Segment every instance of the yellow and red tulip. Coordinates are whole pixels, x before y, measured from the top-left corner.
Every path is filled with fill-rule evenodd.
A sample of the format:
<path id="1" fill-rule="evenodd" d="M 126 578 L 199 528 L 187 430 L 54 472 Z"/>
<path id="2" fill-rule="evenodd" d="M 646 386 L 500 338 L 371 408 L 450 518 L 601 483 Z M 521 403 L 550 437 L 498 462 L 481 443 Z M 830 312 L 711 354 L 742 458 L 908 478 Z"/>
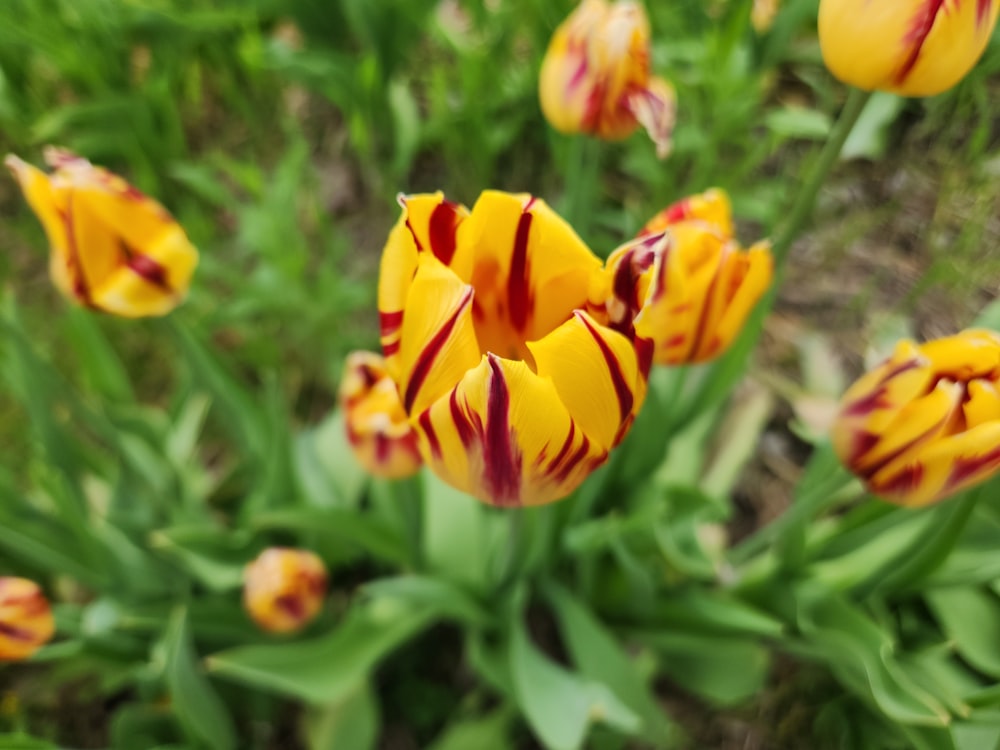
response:
<path id="1" fill-rule="evenodd" d="M 48 148 L 44 158 L 53 171 L 49 175 L 10 154 L 5 160 L 18 182 L 28 202 L 45 229 L 51 247 L 50 274 L 55 285 L 70 301 L 108 313 L 129 318 L 164 315 L 183 301 L 199 256 L 181 227 L 159 203 L 143 194 L 120 177 L 64 149 Z"/>
<path id="2" fill-rule="evenodd" d="M 650 27 L 643 5 L 633 0 L 619 0 L 611 4 L 605 0 L 584 0 L 555 31 L 543 61 L 540 75 L 539 94 L 543 113 L 553 128 L 566 133 L 585 133 L 609 140 L 618 140 L 630 136 L 641 124 L 655 143 L 659 158 L 669 155 L 677 101 L 673 88 L 666 80 L 650 74 Z"/>
<path id="3" fill-rule="evenodd" d="M 13 661 L 27 659 L 51 639 L 55 631 L 54 620 L 49 603 L 36 583 L 27 579 L 15 577 L 0 577 L 0 660 Z"/>
<path id="4" fill-rule="evenodd" d="M 606 264 L 606 306 L 611 326 L 653 346 L 653 362 L 671 365 L 706 362 L 722 354 L 735 340 L 751 311 L 769 286 L 773 273 L 773 260 L 766 240 L 744 252 L 734 238 L 729 198 L 720 190 L 712 190 L 677 202 L 655 216 L 634 240 L 613 251 Z"/>
<path id="5" fill-rule="evenodd" d="M 418 447 L 418 439 L 404 412 L 396 384 L 388 374 L 383 356 L 374 353 L 361 351 L 350 354 L 347 358 L 339 393 L 339 399 L 345 414 L 345 422 L 348 439 L 360 464 L 372 475 L 392 479 L 399 479 L 411 476 L 419 470 L 422 464 Z"/>
<path id="6" fill-rule="evenodd" d="M 872 493 L 900 505 L 915 507 L 936 502 L 989 478 L 1000 470 L 1000 334 L 984 330 L 971 330 L 920 345 L 908 340 L 900 341 L 890 358 L 855 382 L 844 395 L 832 432 L 833 445 L 843 464 L 864 481 Z"/>
<path id="7" fill-rule="evenodd" d="M 250 616 L 262 630 L 278 633 L 288 633 L 302 629 L 320 613 L 326 591 L 327 581 L 326 569 L 318 556 L 307 550 L 274 547 L 266 549 L 253 561 L 247 565 L 244 571 L 244 606 Z"/>
<path id="8" fill-rule="evenodd" d="M 445 200 L 441 193 L 400 197 L 403 213 L 391 233 L 382 258 L 379 287 L 382 342 L 388 370 L 397 383 L 405 412 L 418 433 L 422 458 L 444 481 L 486 502 L 500 506 L 535 505 L 563 498 L 606 458 L 610 449 L 622 439 L 644 398 L 649 362 L 638 354 L 630 339 L 602 324 L 603 309 L 595 307 L 589 296 L 601 273 L 601 264 L 573 230 L 539 198 L 486 190 L 471 210 Z"/>
<path id="9" fill-rule="evenodd" d="M 865 90 L 880 90 L 907 96 L 932 96 L 953 87 L 971 70 L 986 48 L 997 20 L 1000 0 L 895 0 L 891 2 L 873 2 L 869 0 L 820 0 L 818 29 L 822 53 L 827 67 L 839 80 Z"/>

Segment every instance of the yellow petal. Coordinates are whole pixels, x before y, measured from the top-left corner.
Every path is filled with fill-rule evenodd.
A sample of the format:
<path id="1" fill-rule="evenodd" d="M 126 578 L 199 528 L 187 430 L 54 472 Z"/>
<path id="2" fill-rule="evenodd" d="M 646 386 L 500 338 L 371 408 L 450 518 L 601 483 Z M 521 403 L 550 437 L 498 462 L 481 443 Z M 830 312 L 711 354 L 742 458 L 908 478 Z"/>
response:
<path id="1" fill-rule="evenodd" d="M 730 346 L 742 329 L 751 311 L 764 294 L 770 284 L 773 272 L 773 261 L 768 243 L 762 241 L 745 253 L 732 249 L 726 256 L 712 290 L 695 351 L 689 356 L 692 362 L 705 362 L 719 355 Z"/>
<path id="2" fill-rule="evenodd" d="M 869 486 L 872 492 L 886 499 L 910 507 L 917 507 L 936 502 L 972 486 L 996 474 L 1000 468 L 1000 421 L 993 421 L 964 432 L 938 440 L 933 440 L 889 463 L 870 479 Z"/>
<path id="3" fill-rule="evenodd" d="M 54 620 L 50 606 L 38 585 L 27 579 L 15 577 L 0 577 L 0 660 L 8 661 L 21 660 L 29 657 L 43 645 L 50 640 L 55 630 Z"/>
<path id="4" fill-rule="evenodd" d="M 728 238 L 733 236 L 732 210 L 730 201 L 726 192 L 717 188 L 712 188 L 702 193 L 681 199 L 661 211 L 648 221 L 640 231 L 638 236 L 643 236 L 661 232 L 669 227 L 684 221 L 696 220 L 709 224 L 722 236 Z"/>
<path id="5" fill-rule="evenodd" d="M 989 422 L 1000 422 L 1000 393 L 995 382 L 979 379 L 971 381 L 968 386 L 968 399 L 963 405 L 963 413 L 966 423 L 966 428 L 970 429 Z"/>
<path id="6" fill-rule="evenodd" d="M 965 76 L 983 53 L 997 19 L 998 3 L 992 0 L 964 0 L 953 2 L 918 0 L 900 0 L 890 3 L 877 3 L 866 0 L 821 0 L 819 14 L 819 35 L 824 61 L 833 74 L 841 80 L 866 90 L 882 90 L 909 96 L 927 96 L 937 94 L 950 88 Z"/>
<path id="7" fill-rule="evenodd" d="M 420 253 L 417 270 L 409 289 L 400 334 L 399 367 L 397 380 L 405 411 L 412 417 L 451 390 L 468 370 L 474 368 L 481 358 L 472 317 L 473 290 L 430 253 Z"/>
<path id="8" fill-rule="evenodd" d="M 416 422 L 425 461 L 448 483 L 490 504 L 505 506 L 542 504 L 562 498 L 576 488 L 591 471 L 606 460 L 606 450 L 594 444 L 571 419 L 552 382 L 535 374 L 525 363 L 506 360 L 487 353 L 476 368 L 467 373 L 455 389 L 441 398 L 420 415 Z"/>

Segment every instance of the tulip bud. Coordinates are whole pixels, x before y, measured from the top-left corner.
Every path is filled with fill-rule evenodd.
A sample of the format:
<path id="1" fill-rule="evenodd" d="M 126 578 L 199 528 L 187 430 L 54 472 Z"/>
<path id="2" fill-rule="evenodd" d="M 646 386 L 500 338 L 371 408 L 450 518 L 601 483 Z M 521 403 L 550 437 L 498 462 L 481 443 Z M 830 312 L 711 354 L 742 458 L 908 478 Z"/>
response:
<path id="1" fill-rule="evenodd" d="M 15 176 L 29 204 L 42 223 L 51 247 L 50 274 L 54 284 L 71 302 L 127 318 L 166 315 L 183 300 L 199 256 L 182 229 L 159 203 L 143 194 L 117 176 L 66 150 L 47 148 L 44 159 L 54 170 L 50 176 L 14 156 L 7 156 L 5 162 Z"/>
<path id="2" fill-rule="evenodd" d="M 751 11 L 751 25 L 758 34 L 763 34 L 769 31 L 779 10 L 780 4 L 780 0 L 754 0 Z"/>
<path id="3" fill-rule="evenodd" d="M 833 446 L 842 462 L 865 482 L 871 493 L 902 506 L 915 507 L 936 502 L 993 476 L 1000 466 L 1000 334 L 983 330 L 968 330 L 956 335 L 919 345 L 909 340 L 900 341 L 891 357 L 855 382 L 844 395 L 832 431 Z"/>
<path id="4" fill-rule="evenodd" d="M 992 34 L 1000 7 L 998 0 L 894 0 L 890 2 L 873 2 L 869 0 L 820 0 L 818 29 L 821 49 L 826 66 L 839 80 L 865 90 L 879 90 L 906 96 L 931 96 L 947 90 L 957 84 L 971 69 L 981 56 Z"/>
<path id="5" fill-rule="evenodd" d="M 326 590 L 327 578 L 325 567 L 318 556 L 309 551 L 278 547 L 266 549 L 244 569 L 244 606 L 251 617 L 261 629 L 276 633 L 288 633 L 302 629 L 316 617 L 321 609 Z"/>
<path id="6" fill-rule="evenodd" d="M 15 661 L 28 658 L 52 638 L 55 629 L 53 616 L 48 602 L 37 584 L 27 579 L 15 577 L 0 577 L 0 660 Z"/>
<path id="7" fill-rule="evenodd" d="M 344 411 L 348 439 L 359 462 L 372 475 L 392 479 L 406 478 L 416 473 L 422 464 L 418 448 L 418 439 L 408 420 L 402 405 L 396 384 L 388 374 L 382 355 L 359 351 L 348 355 L 338 397 Z"/>
<path id="8" fill-rule="evenodd" d="M 617 140 L 630 136 L 640 124 L 645 128 L 656 145 L 658 157 L 663 158 L 670 152 L 676 105 L 674 90 L 666 80 L 650 75 L 649 23 L 642 5 L 632 0 L 619 0 L 611 5 L 605 0 L 583 0 L 577 8 L 555 31 L 543 61 L 540 75 L 539 94 L 543 113 L 553 128 L 566 133 L 584 132 L 607 140 Z"/>
<path id="9" fill-rule="evenodd" d="M 638 238 L 616 249 L 606 262 L 607 296 L 606 307 L 612 327 L 653 345 L 653 362 L 671 365 L 706 362 L 722 354 L 737 337 L 751 311 L 769 286 L 774 271 L 768 242 L 759 242 L 744 252 L 732 235 L 732 223 L 728 197 L 722 191 L 714 190 L 684 199 L 662 211 L 643 228 Z"/>

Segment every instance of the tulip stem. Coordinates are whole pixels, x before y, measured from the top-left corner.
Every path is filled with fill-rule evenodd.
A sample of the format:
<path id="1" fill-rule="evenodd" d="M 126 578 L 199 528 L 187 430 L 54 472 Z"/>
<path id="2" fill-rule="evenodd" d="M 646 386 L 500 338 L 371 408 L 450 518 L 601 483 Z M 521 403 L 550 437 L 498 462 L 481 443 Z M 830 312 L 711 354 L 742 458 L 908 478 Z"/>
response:
<path id="1" fill-rule="evenodd" d="M 872 93 L 851 88 L 847 100 L 824 146 L 812 165 L 785 224 L 781 227 L 774 240 L 772 250 L 777 268 L 781 269 L 786 261 L 791 246 L 812 214 L 819 191 L 840 154 L 844 145 Z"/>
<path id="2" fill-rule="evenodd" d="M 580 135 L 573 138 L 567 151 L 567 158 L 564 169 L 565 182 L 563 199 L 560 213 L 563 217 L 585 241 L 594 207 L 594 190 L 600 171 L 601 154 L 600 143 L 596 138 Z"/>

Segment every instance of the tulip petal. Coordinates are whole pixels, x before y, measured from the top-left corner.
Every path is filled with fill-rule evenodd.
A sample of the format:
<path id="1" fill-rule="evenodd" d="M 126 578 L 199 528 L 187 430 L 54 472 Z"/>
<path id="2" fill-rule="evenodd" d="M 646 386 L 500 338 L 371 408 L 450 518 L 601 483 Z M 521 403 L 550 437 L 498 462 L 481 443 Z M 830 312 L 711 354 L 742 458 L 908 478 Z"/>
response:
<path id="1" fill-rule="evenodd" d="M 888 464 L 870 478 L 868 483 L 872 493 L 909 507 L 919 507 L 945 498 L 983 481 L 1000 469 L 1000 422 L 991 422 L 940 440 L 932 441 Z"/>
<path id="2" fill-rule="evenodd" d="M 637 236 L 643 236 L 661 232 L 669 227 L 684 221 L 697 220 L 711 225 L 722 237 L 731 238 L 734 232 L 731 204 L 726 192 L 717 188 L 711 188 L 703 193 L 684 198 L 672 204 L 658 213 L 644 225 Z"/>
<path id="3" fill-rule="evenodd" d="M 768 242 L 760 242 L 745 252 L 728 252 L 715 283 L 701 327 L 703 331 L 697 343 L 697 349 L 691 354 L 691 361 L 698 362 L 707 361 L 729 347 L 739 333 L 751 311 L 766 291 L 773 273 L 773 262 Z"/>
<path id="4" fill-rule="evenodd" d="M 673 86 L 660 77 L 652 77 L 645 87 L 632 89 L 626 96 L 626 107 L 645 130 L 655 145 L 657 157 L 664 160 L 672 150 L 672 136 L 676 120 L 676 96 Z"/>
<path id="5" fill-rule="evenodd" d="M 606 460 L 607 450 L 594 444 L 574 423 L 550 379 L 538 377 L 526 364 L 485 354 L 478 366 L 468 372 L 454 390 L 441 398 L 419 416 L 417 425 L 425 460 L 437 474 L 450 484 L 488 503 L 501 506 L 535 505 L 554 501 L 570 493 L 595 468 Z"/>
<path id="6" fill-rule="evenodd" d="M 468 369 L 475 367 L 481 356 L 472 317 L 473 290 L 429 253 L 421 253 L 414 278 L 407 295 L 406 315 L 402 322 L 400 337 L 398 381 L 405 411 L 412 416 L 421 412 L 453 387 Z"/>
<path id="7" fill-rule="evenodd" d="M 561 400 L 576 423 L 593 442 L 609 450 L 624 436 L 644 396 L 644 387 L 635 350 L 629 339 L 617 332 L 599 325 L 592 317 L 578 310 L 571 319 L 543 339 L 527 344 L 535 359 L 537 375 L 551 379 Z M 581 377 L 581 373 L 588 373 L 588 377 Z"/>
<path id="8" fill-rule="evenodd" d="M 1000 422 L 1000 393 L 995 382 L 979 379 L 971 381 L 968 386 L 968 397 L 963 406 L 963 412 L 967 430 L 989 422 Z"/>

